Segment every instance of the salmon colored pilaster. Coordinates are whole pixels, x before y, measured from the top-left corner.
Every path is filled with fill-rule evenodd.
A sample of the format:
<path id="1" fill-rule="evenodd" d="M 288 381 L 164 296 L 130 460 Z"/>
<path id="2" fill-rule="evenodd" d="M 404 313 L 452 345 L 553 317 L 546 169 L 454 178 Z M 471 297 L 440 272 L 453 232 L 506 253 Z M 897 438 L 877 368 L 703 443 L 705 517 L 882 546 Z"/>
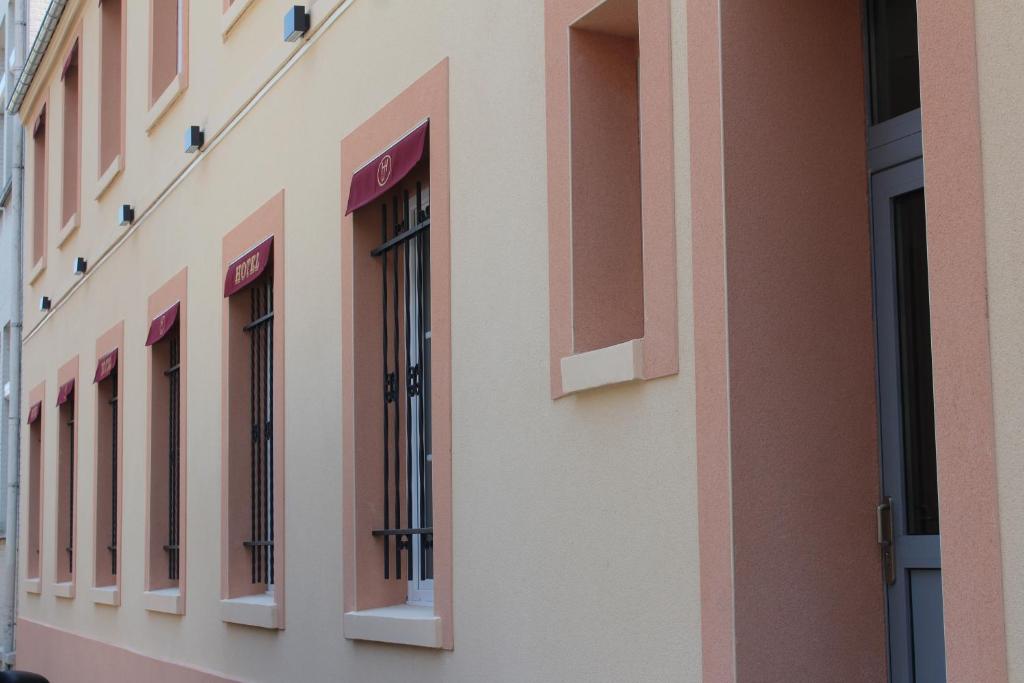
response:
<path id="1" fill-rule="evenodd" d="M 724 190 L 722 174 L 722 133 L 720 31 L 718 2 L 687 0 L 687 44 L 691 139 L 691 196 L 697 446 L 697 456 L 701 610 L 702 667 L 704 683 L 729 683 L 735 680 L 735 654 L 729 418 L 725 256 Z"/>
<path id="2" fill-rule="evenodd" d="M 446 58 L 396 97 L 341 142 L 341 206 L 344 214 L 352 173 L 425 120 L 429 119 L 430 255 L 431 375 L 431 422 L 433 446 L 434 612 L 441 621 L 441 647 L 454 648 L 453 613 L 452 501 L 451 478 L 452 458 L 451 341 L 449 166 L 449 72 Z M 367 363 L 357 368 L 356 347 L 373 349 L 373 359 L 379 358 L 379 325 L 358 324 L 379 312 L 379 297 L 366 302 L 354 295 L 371 266 L 373 283 L 379 282 L 379 267 L 367 257 L 369 249 L 378 243 L 377 234 L 357 234 L 356 213 L 344 217 L 341 224 L 342 322 L 342 470 L 344 609 L 350 611 L 379 607 L 405 601 L 406 582 L 383 579 L 383 545 L 369 532 L 382 522 L 382 468 L 378 468 L 381 436 L 376 420 L 379 410 L 364 414 L 370 405 L 379 406 L 380 370 Z M 359 405 L 359 396 L 375 396 L 377 401 Z"/>
<path id="3" fill-rule="evenodd" d="M 643 309 L 644 325 L 642 378 L 651 379 L 678 373 L 678 327 L 675 231 L 675 195 L 670 2 L 666 0 L 637 0 L 639 51 L 639 98 L 641 137 L 641 182 L 643 250 Z M 569 29 L 578 20 L 602 4 L 603 0 L 546 0 L 545 5 L 545 32 L 548 164 L 550 367 L 552 398 L 562 397 L 561 359 L 574 354 L 573 327 L 573 271 L 571 158 L 572 146 L 569 55 L 570 51 Z"/>
<path id="4" fill-rule="evenodd" d="M 991 362 L 988 333 L 987 272 L 974 0 L 938 0 L 918 3 L 922 116 L 928 233 L 933 372 L 940 511 L 942 523 L 942 575 L 948 681 L 953 683 L 981 681 L 999 683 L 1008 679 L 995 446 Z"/>

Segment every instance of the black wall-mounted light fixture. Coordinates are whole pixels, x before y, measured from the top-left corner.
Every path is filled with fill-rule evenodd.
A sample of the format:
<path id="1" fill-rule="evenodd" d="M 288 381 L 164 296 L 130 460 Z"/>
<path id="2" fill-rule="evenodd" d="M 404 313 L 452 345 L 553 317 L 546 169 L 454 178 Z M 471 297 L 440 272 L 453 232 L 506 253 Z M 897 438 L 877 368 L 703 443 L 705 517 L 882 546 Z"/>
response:
<path id="1" fill-rule="evenodd" d="M 205 135 L 203 129 L 197 125 L 192 125 L 187 128 L 185 136 L 185 153 L 195 153 L 202 147 L 205 141 Z"/>
<path id="2" fill-rule="evenodd" d="M 287 12 L 284 19 L 284 40 L 288 42 L 295 42 L 310 29 L 310 14 L 303 5 L 293 5 Z"/>
<path id="3" fill-rule="evenodd" d="M 130 226 L 134 221 L 135 215 L 134 208 L 129 204 L 122 204 L 119 210 L 119 226 Z"/>
<path id="4" fill-rule="evenodd" d="M 87 261 L 82 257 L 76 257 L 73 274 L 77 276 L 80 276 L 85 274 L 87 270 Z"/>
<path id="5" fill-rule="evenodd" d="M 51 309 L 51 299 L 47 296 L 43 296 L 40 298 L 39 307 L 40 311 L 47 311 Z"/>

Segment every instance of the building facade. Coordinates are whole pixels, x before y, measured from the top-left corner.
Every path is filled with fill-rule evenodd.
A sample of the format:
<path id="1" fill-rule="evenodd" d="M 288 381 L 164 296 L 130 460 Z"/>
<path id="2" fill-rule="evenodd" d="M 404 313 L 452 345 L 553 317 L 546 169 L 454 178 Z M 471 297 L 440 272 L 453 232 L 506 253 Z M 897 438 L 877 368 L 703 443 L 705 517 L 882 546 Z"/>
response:
<path id="1" fill-rule="evenodd" d="M 1021 334 L 1019 196 L 1020 7 L 1011 2 L 837 0 L 531 0 L 527 2 L 318 0 L 300 6 L 263 0 L 53 0 L 8 108 L 24 123 L 26 156 L 17 665 L 54 680 L 325 681 L 1024 681 L 1024 540 Z"/>

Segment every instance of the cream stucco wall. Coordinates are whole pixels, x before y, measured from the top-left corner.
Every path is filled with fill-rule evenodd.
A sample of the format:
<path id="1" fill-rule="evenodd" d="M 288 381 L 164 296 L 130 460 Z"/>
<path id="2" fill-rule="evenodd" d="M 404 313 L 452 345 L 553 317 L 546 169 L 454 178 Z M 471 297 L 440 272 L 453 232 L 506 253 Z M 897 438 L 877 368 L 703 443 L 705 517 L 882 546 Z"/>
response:
<path id="1" fill-rule="evenodd" d="M 1024 163 L 1020 157 L 1024 148 L 1024 56 L 1019 39 L 1024 29 L 1024 6 L 1011 0 L 993 0 L 975 3 L 982 133 L 982 148 L 985 194 L 984 200 L 988 266 L 988 299 L 993 381 L 1006 622 L 1010 681 L 1024 681 L 1024 535 L 1021 524 L 1024 519 L 1024 420 L 1024 307 L 1020 301 L 1024 286 L 1024 236 L 1020 223 L 1024 212 L 1024 197 L 1020 189 L 1024 179 Z"/>
<path id="2" fill-rule="evenodd" d="M 83 19 L 82 227 L 59 249 L 55 246 L 62 102 L 57 74 L 65 45 L 52 46 L 22 111 L 33 112 L 44 89 L 49 91 L 50 216 L 47 270 L 26 291 L 24 386 L 55 385 L 57 367 L 79 354 L 78 598 L 68 601 L 53 596 L 56 454 L 54 394 L 45 396 L 44 593 L 20 596 L 21 617 L 157 657 L 247 680 L 290 680 L 299 669 L 310 680 L 525 681 L 700 681 L 700 651 L 687 104 L 684 2 L 673 1 L 680 366 L 678 376 L 550 400 L 548 359 L 548 292 L 543 0 L 510 3 L 451 0 L 431 3 L 321 0 L 313 3 L 314 43 L 306 49 L 280 41 L 284 3 L 256 0 L 223 41 L 219 2 L 191 2 L 189 87 L 149 136 L 145 133 L 147 16 L 144 2 L 128 6 L 127 147 L 125 172 L 94 202 L 98 79 L 96 2 L 78 0 L 70 5 L 63 27 Z M 441 652 L 357 643 L 342 638 L 339 265 L 342 180 L 337 156 L 341 139 L 443 58 L 450 59 L 453 395 L 454 651 Z M 287 628 L 277 632 L 224 624 L 219 613 L 221 238 L 280 189 L 285 191 L 286 288 Z M 179 618 L 143 610 L 146 297 L 185 266 L 189 268 L 188 530 L 186 615 Z M 116 609 L 91 603 L 95 396 L 91 378 L 96 338 L 124 319 L 124 505 L 122 605 Z M 188 124 L 204 125 L 209 145 L 198 160 L 181 152 L 183 131 Z M 140 221 L 124 241 L 114 216 L 121 202 L 134 203 Z M 81 283 L 70 274 L 75 256 L 87 257 L 91 274 Z M 43 293 L 55 299 L 55 310 L 44 321 L 35 304 Z M 237 123 L 225 127 L 267 82 L 272 83 Z M 305 50 L 294 65 L 281 68 L 298 49 Z"/>

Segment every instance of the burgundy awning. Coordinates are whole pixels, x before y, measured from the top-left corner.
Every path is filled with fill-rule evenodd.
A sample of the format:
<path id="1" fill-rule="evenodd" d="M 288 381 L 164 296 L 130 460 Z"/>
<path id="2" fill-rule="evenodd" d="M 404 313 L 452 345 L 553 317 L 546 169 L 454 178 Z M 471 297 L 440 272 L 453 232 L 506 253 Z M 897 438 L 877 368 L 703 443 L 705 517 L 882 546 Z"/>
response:
<path id="1" fill-rule="evenodd" d="M 255 281 L 262 275 L 272 259 L 273 235 L 250 250 L 230 264 L 227 269 L 224 286 L 224 296 L 229 297 L 240 291 Z"/>
<path id="2" fill-rule="evenodd" d="M 42 406 L 42 402 L 38 401 L 30 407 L 28 414 L 28 418 L 27 423 L 30 425 L 35 423 L 40 418 L 41 414 Z"/>
<path id="3" fill-rule="evenodd" d="M 347 206 L 346 215 L 368 204 L 382 195 L 399 183 L 422 159 L 427 150 L 429 120 L 418 127 L 353 174 Z"/>
<path id="4" fill-rule="evenodd" d="M 94 378 L 94 383 L 98 383 L 108 378 L 117 366 L 118 360 L 118 349 L 115 349 L 101 357 L 98 362 Z"/>
<path id="5" fill-rule="evenodd" d="M 152 320 L 149 330 L 145 345 L 150 347 L 162 340 L 172 329 L 178 317 L 180 306 L 180 301 L 176 303 Z"/>
<path id="6" fill-rule="evenodd" d="M 67 73 L 72 66 L 77 66 L 79 47 L 78 39 L 76 39 L 66 58 L 61 70 L 60 75 L 61 81 L 65 78 Z"/>
<path id="7" fill-rule="evenodd" d="M 73 379 L 60 386 L 57 399 L 57 407 L 64 405 L 73 395 L 75 387 L 75 380 Z"/>
<path id="8" fill-rule="evenodd" d="M 46 112 L 46 105 L 44 104 L 33 126 L 33 137 L 37 136 L 42 128 L 45 124 Z"/>

